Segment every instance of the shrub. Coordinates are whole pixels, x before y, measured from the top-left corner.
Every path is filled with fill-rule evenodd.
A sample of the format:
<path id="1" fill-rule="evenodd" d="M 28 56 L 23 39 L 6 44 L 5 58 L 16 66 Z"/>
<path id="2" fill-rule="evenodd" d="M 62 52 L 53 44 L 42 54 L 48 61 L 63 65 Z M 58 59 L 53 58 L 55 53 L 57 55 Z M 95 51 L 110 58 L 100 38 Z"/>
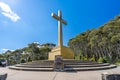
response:
<path id="1" fill-rule="evenodd" d="M 75 56 L 75 60 L 80 60 L 80 57 L 79 56 Z"/>
<path id="2" fill-rule="evenodd" d="M 90 60 L 91 61 L 95 61 L 95 57 L 94 54 Z"/>
<path id="3" fill-rule="evenodd" d="M 83 60 L 87 61 L 88 60 L 87 57 L 83 57 L 85 58 Z"/>
<path id="4" fill-rule="evenodd" d="M 104 62 L 104 60 L 101 56 L 98 60 L 98 62 Z"/>
<path id="5" fill-rule="evenodd" d="M 46 57 L 42 56 L 41 55 L 40 60 L 45 60 L 45 58 Z"/>
<path id="6" fill-rule="evenodd" d="M 28 57 L 28 62 L 31 62 L 32 61 L 31 57 Z"/>
<path id="7" fill-rule="evenodd" d="M 25 59 L 21 59 L 21 63 L 25 63 L 26 62 Z"/>
<path id="8" fill-rule="evenodd" d="M 120 59 L 118 59 L 118 61 L 114 64 L 120 65 Z"/>
<path id="9" fill-rule="evenodd" d="M 110 59 L 108 57 L 104 57 L 102 58 L 101 56 L 98 60 L 98 62 L 109 63 L 110 63 Z"/>

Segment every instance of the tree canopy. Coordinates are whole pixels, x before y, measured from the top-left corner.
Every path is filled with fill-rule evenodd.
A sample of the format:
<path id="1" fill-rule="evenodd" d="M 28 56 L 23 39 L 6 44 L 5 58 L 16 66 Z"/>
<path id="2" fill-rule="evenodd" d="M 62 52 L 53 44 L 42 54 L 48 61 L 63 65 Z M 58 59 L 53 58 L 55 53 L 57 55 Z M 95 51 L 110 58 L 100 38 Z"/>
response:
<path id="1" fill-rule="evenodd" d="M 74 38 L 70 39 L 68 43 L 68 46 L 74 51 L 76 56 L 79 56 L 81 53 L 82 50 L 82 54 L 85 58 L 86 55 L 88 58 L 92 58 L 93 54 L 94 55 L 96 60 L 97 60 L 102 57 L 103 58 L 105 57 L 109 59 L 113 62 L 114 62 L 118 59 L 120 58 L 120 16 L 116 16 L 114 20 L 111 20 L 102 26 L 101 26 L 97 29 L 88 30 L 85 32 L 81 33 Z"/>
<path id="2" fill-rule="evenodd" d="M 55 44 L 51 43 L 40 44 L 36 42 L 34 42 L 29 44 L 27 45 L 29 46 L 19 49 L 15 49 L 17 50 L 11 51 L 9 50 L 4 53 L 0 54 L 0 59 L 6 59 L 7 60 L 9 65 L 22 63 L 25 62 L 33 61 L 38 60 L 48 59 L 48 54 L 51 50 L 53 48 L 56 46 Z"/>

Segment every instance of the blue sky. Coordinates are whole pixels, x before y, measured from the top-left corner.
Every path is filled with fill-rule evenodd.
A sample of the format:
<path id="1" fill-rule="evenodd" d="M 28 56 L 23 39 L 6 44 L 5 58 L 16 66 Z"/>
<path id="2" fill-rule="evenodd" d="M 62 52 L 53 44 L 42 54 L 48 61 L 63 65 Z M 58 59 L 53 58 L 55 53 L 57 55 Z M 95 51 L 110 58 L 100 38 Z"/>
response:
<path id="1" fill-rule="evenodd" d="M 27 44 L 31 43 L 32 42 L 39 42 L 40 44 L 47 43 L 53 43 L 57 44 L 57 21 L 51 17 L 51 13 L 53 12 L 57 14 L 58 10 L 61 10 L 63 15 L 63 18 L 67 21 L 68 25 L 67 26 L 63 25 L 63 30 L 64 38 L 63 36 L 64 41 L 64 45 L 67 45 L 67 42 L 72 38 L 79 34 L 79 33 L 84 32 L 89 29 L 97 28 L 115 17 L 116 16 L 120 14 L 120 1 L 118 0 L 0 0 L 0 53 L 3 52 L 8 49 L 13 50 L 27 46 Z"/>

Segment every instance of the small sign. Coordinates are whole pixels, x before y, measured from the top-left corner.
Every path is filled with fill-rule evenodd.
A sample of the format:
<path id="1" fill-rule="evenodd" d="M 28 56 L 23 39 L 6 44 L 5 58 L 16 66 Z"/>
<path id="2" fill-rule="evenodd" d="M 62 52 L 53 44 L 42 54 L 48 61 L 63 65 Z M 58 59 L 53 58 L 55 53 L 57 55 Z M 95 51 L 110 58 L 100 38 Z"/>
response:
<path id="1" fill-rule="evenodd" d="M 63 71 L 64 67 L 63 59 L 61 55 L 57 55 L 55 56 L 54 65 L 54 70 L 57 71 Z"/>

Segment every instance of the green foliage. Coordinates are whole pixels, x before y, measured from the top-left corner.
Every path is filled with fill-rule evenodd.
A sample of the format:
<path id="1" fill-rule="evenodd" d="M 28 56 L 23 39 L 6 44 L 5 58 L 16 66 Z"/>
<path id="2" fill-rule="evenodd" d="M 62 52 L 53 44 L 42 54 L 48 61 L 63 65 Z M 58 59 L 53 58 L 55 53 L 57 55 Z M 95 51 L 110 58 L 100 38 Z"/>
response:
<path id="1" fill-rule="evenodd" d="M 80 49 L 80 54 L 79 54 L 75 56 L 75 60 L 83 60 L 84 58 L 81 50 Z"/>
<path id="2" fill-rule="evenodd" d="M 45 58 L 46 57 L 42 56 L 41 55 L 40 60 L 44 60 Z"/>
<path id="3" fill-rule="evenodd" d="M 120 65 L 120 59 L 114 64 L 119 65 Z"/>
<path id="4" fill-rule="evenodd" d="M 89 59 L 86 57 L 85 56 L 83 60 L 86 61 Z"/>
<path id="5" fill-rule="evenodd" d="M 75 56 L 75 60 L 80 60 L 80 57 L 79 56 Z"/>
<path id="6" fill-rule="evenodd" d="M 107 63 L 111 63 L 112 62 L 108 56 L 105 56 L 103 57 L 104 61 L 102 62 Z"/>
<path id="7" fill-rule="evenodd" d="M 0 54 L 0 59 L 3 59 L 4 58 L 2 54 Z"/>
<path id="8" fill-rule="evenodd" d="M 25 59 L 21 59 L 21 63 L 25 63 L 26 62 Z"/>
<path id="9" fill-rule="evenodd" d="M 80 50 L 79 59 L 80 60 L 84 60 L 84 56 L 83 55 L 82 50 Z"/>
<path id="10" fill-rule="evenodd" d="M 20 64 L 21 62 L 19 60 L 17 64 Z"/>
<path id="11" fill-rule="evenodd" d="M 104 60 L 101 56 L 98 60 L 98 62 L 104 62 Z"/>
<path id="12" fill-rule="evenodd" d="M 15 63 L 17 62 L 13 59 L 10 60 L 11 65 L 17 64 Z"/>
<path id="13" fill-rule="evenodd" d="M 22 61 L 22 63 L 26 62 L 30 62 L 36 60 L 43 60 L 48 59 L 48 54 L 51 50 L 54 46 L 55 48 L 55 44 L 50 43 L 42 44 L 40 45 L 39 43 L 35 42 L 28 44 L 28 46 L 20 49 L 16 49 L 15 51 L 11 51 L 9 50 L 4 53 L 0 54 L 0 59 L 6 59 L 8 61 L 8 65 L 20 64 Z"/>
<path id="14" fill-rule="evenodd" d="M 91 59 L 90 57 L 90 61 L 95 61 L 95 55 L 93 55 Z"/>
<path id="15" fill-rule="evenodd" d="M 28 58 L 28 62 L 31 62 L 32 60 L 30 56 Z"/>

